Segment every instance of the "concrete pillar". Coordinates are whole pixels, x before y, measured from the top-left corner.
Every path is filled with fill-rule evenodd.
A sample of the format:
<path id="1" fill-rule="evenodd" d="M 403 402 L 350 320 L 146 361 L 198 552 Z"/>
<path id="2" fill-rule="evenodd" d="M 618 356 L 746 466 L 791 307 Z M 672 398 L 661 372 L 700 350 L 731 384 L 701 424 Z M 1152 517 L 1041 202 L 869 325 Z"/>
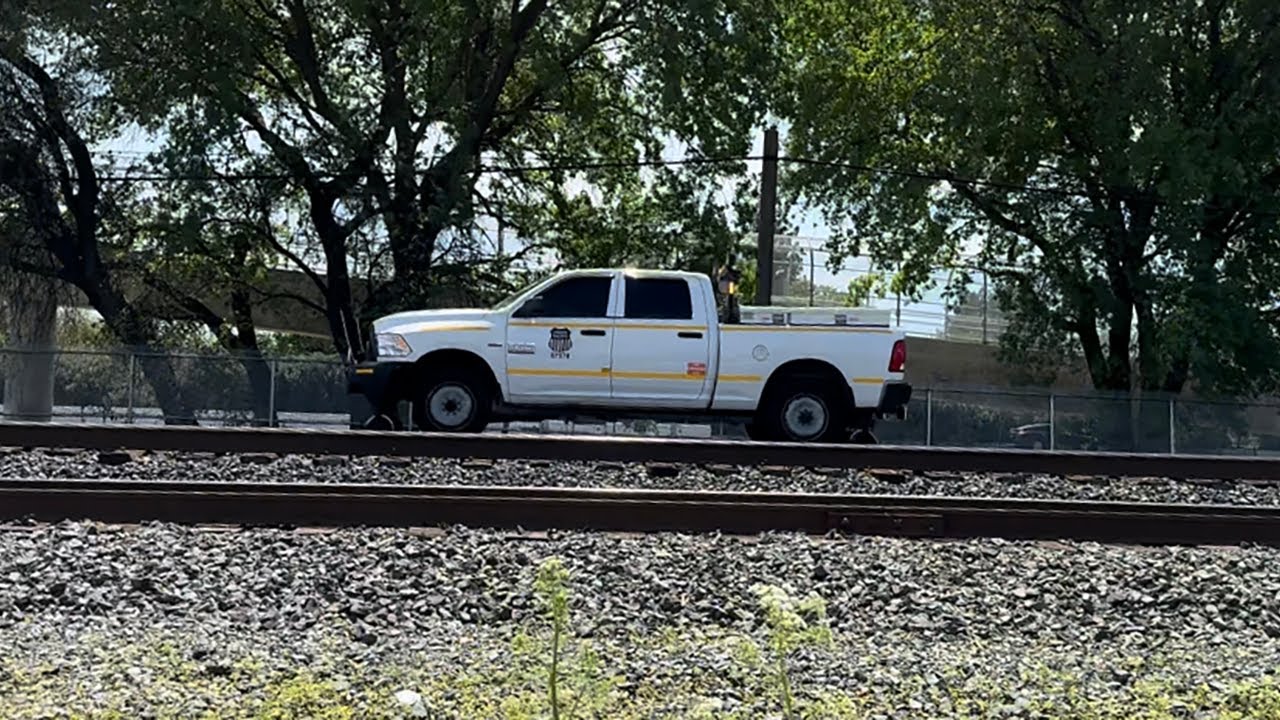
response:
<path id="1" fill-rule="evenodd" d="M 9 351 L 4 355 L 4 413 L 7 420 L 46 422 L 52 418 L 59 282 L 53 279 L 25 274 L 10 274 L 3 311 Z"/>

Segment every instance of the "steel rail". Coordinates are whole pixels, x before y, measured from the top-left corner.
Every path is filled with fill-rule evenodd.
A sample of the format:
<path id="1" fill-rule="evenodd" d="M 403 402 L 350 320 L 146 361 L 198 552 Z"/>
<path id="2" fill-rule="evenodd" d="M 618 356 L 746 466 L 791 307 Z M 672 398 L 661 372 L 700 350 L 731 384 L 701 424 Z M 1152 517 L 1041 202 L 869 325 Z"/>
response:
<path id="1" fill-rule="evenodd" d="M 1280 458 L 952 448 L 877 445 L 873 446 L 535 435 L 470 435 L 336 430 L 219 428 L 211 427 L 145 427 L 113 425 L 0 423 L 0 446 L 189 452 L 511 459 L 566 461 L 672 462 L 680 463 L 900 469 L 913 471 L 1010 472 L 1078 475 L 1280 481 Z"/>
<path id="2" fill-rule="evenodd" d="M 941 497 L 502 487 L 150 482 L 86 480 L 8 479 L 0 481 L 0 521 L 39 521 L 86 520 L 113 523 L 162 522 L 251 526 L 329 526 L 422 527 L 463 525 L 471 527 L 608 531 L 750 534 L 774 531 L 821 535 L 829 533 L 948 539 L 991 537 L 1026 540 L 1066 540 L 1145 544 L 1280 544 L 1280 507 L 1161 504 Z"/>

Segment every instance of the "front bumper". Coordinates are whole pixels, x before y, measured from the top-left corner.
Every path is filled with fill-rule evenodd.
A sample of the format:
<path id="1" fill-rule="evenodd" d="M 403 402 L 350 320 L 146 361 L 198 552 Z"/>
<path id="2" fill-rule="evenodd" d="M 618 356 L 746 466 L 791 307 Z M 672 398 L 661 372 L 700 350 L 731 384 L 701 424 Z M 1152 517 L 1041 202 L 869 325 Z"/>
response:
<path id="1" fill-rule="evenodd" d="M 357 429 L 369 427 L 381 418 L 397 428 L 402 425 L 398 403 L 399 399 L 394 391 L 394 381 L 402 368 L 402 363 L 371 362 L 361 362 L 347 369 L 347 392 L 350 402 L 350 426 Z"/>
<path id="2" fill-rule="evenodd" d="M 912 386 L 905 382 L 887 382 L 882 391 L 880 401 L 876 411 L 877 415 L 882 418 L 895 418 L 901 420 L 906 418 L 906 408 L 912 393 Z"/>

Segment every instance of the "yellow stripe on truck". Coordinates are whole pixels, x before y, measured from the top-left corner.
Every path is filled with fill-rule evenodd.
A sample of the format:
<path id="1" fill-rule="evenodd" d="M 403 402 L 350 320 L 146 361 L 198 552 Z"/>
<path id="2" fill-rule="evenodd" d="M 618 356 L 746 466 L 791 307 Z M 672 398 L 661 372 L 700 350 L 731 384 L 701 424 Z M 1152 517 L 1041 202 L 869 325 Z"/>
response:
<path id="1" fill-rule="evenodd" d="M 752 325 L 725 325 L 720 328 L 721 332 L 758 332 L 762 331 L 775 332 L 817 332 L 891 334 L 895 333 L 892 329 L 849 326 L 776 326 L 750 324 Z"/>
<path id="2" fill-rule="evenodd" d="M 882 384 L 886 379 L 879 377 L 855 377 L 850 379 L 852 384 Z"/>
<path id="3" fill-rule="evenodd" d="M 513 322 L 508 323 L 510 327 L 554 328 L 575 329 L 591 329 L 608 330 L 614 326 L 608 323 L 567 323 L 549 322 L 545 321 L 541 322 Z"/>
<path id="4" fill-rule="evenodd" d="M 707 330 L 706 326 L 659 324 L 629 324 L 619 323 L 614 327 L 619 330 L 663 330 L 687 332 L 703 332 Z"/>
<path id="5" fill-rule="evenodd" d="M 537 368 L 516 368 L 507 370 L 509 375 L 524 376 L 576 377 L 601 377 L 609 375 L 609 370 L 606 368 L 598 370 L 549 369 Z"/>
<path id="6" fill-rule="evenodd" d="M 524 321 L 522 322 L 510 322 L 509 326 L 518 327 L 582 329 L 649 330 L 662 330 L 686 332 L 704 332 L 708 329 L 706 325 L 653 324 L 643 323 L 632 324 L 622 321 L 615 325 L 611 324 L 591 323 L 560 323 L 549 321 L 542 321 L 534 322 Z"/>
<path id="7" fill-rule="evenodd" d="M 669 372 L 644 372 L 622 371 L 614 371 L 609 374 L 613 377 L 624 379 L 659 380 L 680 380 L 701 381 L 705 380 L 705 374 L 700 375 L 696 374 Z"/>
<path id="8" fill-rule="evenodd" d="M 623 379 L 704 381 L 706 376 L 699 374 L 670 372 L 664 373 L 650 372 L 612 371 L 606 369 L 594 370 L 547 369 L 541 368 L 513 368 L 508 370 L 508 375 L 521 376 L 565 377 L 597 377 L 608 376 Z M 758 375 L 719 375 L 717 379 L 722 382 L 759 382 L 764 379 Z"/>
<path id="9" fill-rule="evenodd" d="M 479 331 L 485 331 L 490 329 L 490 327 L 479 325 L 468 325 L 440 323 L 442 324 L 428 324 L 414 327 L 408 332 L 456 332 Z"/>

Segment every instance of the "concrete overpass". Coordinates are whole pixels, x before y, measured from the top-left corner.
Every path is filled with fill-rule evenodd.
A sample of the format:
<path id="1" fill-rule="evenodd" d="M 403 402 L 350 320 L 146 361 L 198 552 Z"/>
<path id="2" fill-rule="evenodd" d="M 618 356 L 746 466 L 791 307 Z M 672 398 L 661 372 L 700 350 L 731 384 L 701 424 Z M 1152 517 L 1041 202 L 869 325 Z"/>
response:
<path id="1" fill-rule="evenodd" d="M 324 298 L 313 280 L 303 272 L 288 270 L 269 270 L 266 289 L 254 299 L 254 318 L 256 326 L 261 330 L 302 335 L 326 339 L 331 337 L 327 319 L 316 307 L 324 307 Z M 171 320 L 188 318 L 190 314 L 177 307 L 171 298 L 137 281 L 126 278 L 117 278 L 126 297 L 142 311 L 154 317 Z M 223 317 L 230 317 L 231 312 L 227 300 L 215 293 L 208 293 L 199 299 L 214 312 Z M 353 279 L 351 283 L 353 295 L 357 308 L 368 299 L 369 283 L 361 279 Z M 84 295 L 75 291 L 72 307 L 92 309 Z"/>

